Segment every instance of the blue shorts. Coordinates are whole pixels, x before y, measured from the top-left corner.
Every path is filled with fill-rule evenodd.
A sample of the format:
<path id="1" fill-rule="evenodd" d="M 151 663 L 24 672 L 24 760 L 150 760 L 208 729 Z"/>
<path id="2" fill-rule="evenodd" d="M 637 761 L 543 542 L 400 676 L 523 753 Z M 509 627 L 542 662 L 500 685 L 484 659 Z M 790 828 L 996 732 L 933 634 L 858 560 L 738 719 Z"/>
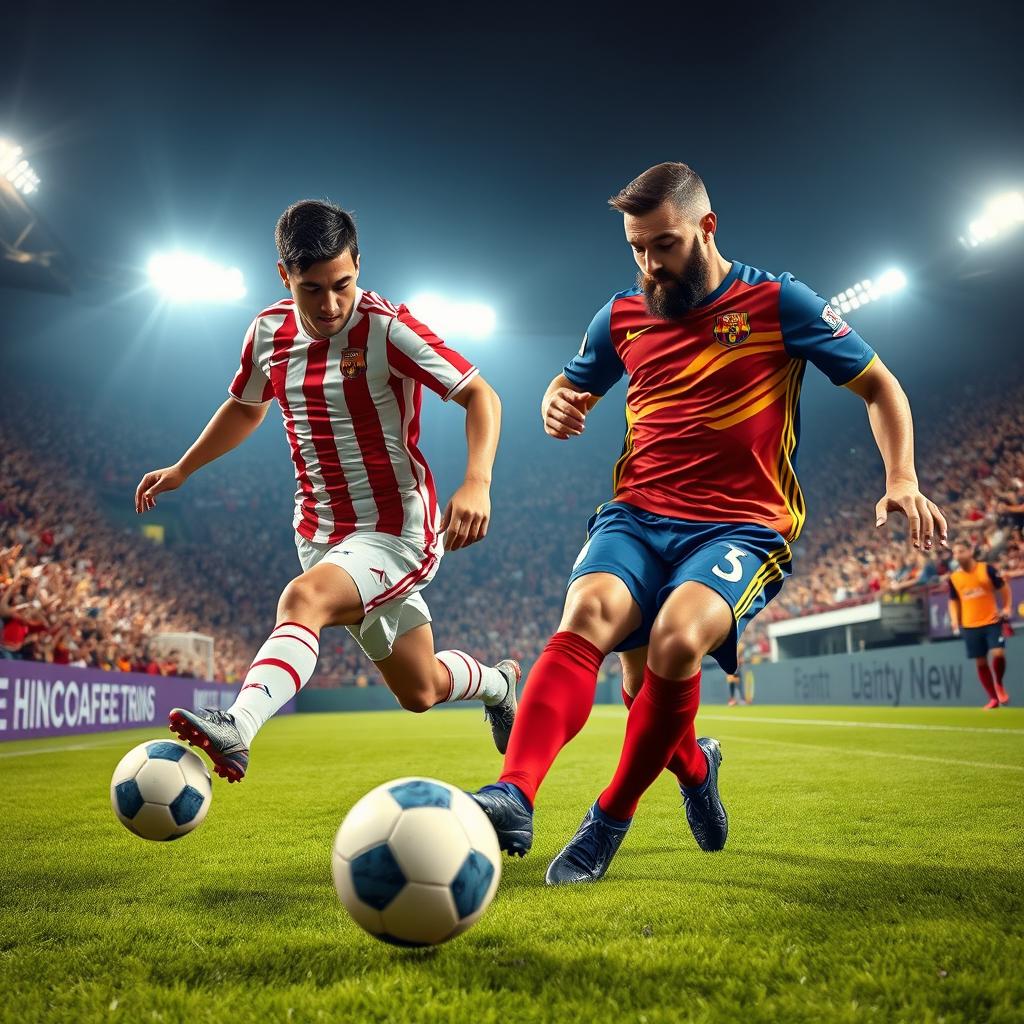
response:
<path id="1" fill-rule="evenodd" d="M 1005 648 L 1005 640 L 1003 636 L 1001 622 L 989 625 L 977 627 L 962 628 L 962 633 L 966 646 L 968 658 L 975 659 L 986 657 L 989 651 Z"/>
<path id="2" fill-rule="evenodd" d="M 622 580 L 642 612 L 641 626 L 614 649 L 625 652 L 646 645 L 657 614 L 669 595 L 684 582 L 697 581 L 718 593 L 733 611 L 733 627 L 727 640 L 711 654 L 726 673 L 737 670 L 737 642 L 745 626 L 780 591 L 785 577 L 791 573 L 792 555 L 788 544 L 778 532 L 759 524 L 702 522 L 663 517 L 624 503 L 610 503 L 601 507 L 588 523 L 588 539 L 576 560 L 567 585 L 590 573 L 611 573 Z"/>

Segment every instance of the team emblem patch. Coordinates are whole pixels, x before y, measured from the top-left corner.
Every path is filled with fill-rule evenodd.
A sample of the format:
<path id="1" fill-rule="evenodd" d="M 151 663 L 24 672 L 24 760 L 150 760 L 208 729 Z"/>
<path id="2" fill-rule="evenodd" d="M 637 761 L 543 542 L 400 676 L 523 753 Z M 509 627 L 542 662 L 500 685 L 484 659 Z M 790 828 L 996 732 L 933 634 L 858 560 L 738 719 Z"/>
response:
<path id="1" fill-rule="evenodd" d="M 367 367 L 364 349 L 349 348 L 342 351 L 340 368 L 343 376 L 347 379 L 353 379 L 365 374 Z"/>
<path id="2" fill-rule="evenodd" d="M 822 312 L 821 316 L 823 320 L 830 329 L 834 338 L 841 338 L 850 332 L 849 326 L 836 311 L 832 308 L 830 304 L 826 304 Z"/>
<path id="3" fill-rule="evenodd" d="M 730 348 L 740 344 L 748 338 L 751 332 L 748 313 L 732 311 L 717 315 L 713 332 L 716 340 L 722 345 Z"/>

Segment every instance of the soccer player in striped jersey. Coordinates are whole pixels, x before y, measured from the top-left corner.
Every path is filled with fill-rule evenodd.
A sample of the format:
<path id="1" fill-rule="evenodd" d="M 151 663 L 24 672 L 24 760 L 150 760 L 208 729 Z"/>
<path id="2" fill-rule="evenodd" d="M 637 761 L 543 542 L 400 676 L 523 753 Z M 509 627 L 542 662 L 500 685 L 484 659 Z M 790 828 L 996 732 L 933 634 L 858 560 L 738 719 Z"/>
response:
<path id="1" fill-rule="evenodd" d="M 421 593 L 436 573 L 442 554 L 483 540 L 490 518 L 489 486 L 500 426 L 500 401 L 478 370 L 403 307 L 359 286 L 359 256 L 355 224 L 348 213 L 326 202 L 304 201 L 288 207 L 277 223 L 278 272 L 289 295 L 258 314 L 246 332 L 239 367 L 225 401 L 197 440 L 175 465 L 144 474 L 135 494 L 136 511 L 141 514 L 155 505 L 157 494 L 179 488 L 192 473 L 242 443 L 262 422 L 273 399 L 280 405 L 297 481 L 294 527 L 301 572 L 281 593 L 275 627 L 255 657 L 234 703 L 227 711 L 174 709 L 170 716 L 170 730 L 206 751 L 221 776 L 237 782 L 246 772 L 252 740 L 262 725 L 307 683 L 316 668 L 321 630 L 344 624 L 405 709 L 421 712 L 445 701 L 481 700 L 498 751 L 504 753 L 515 714 L 519 664 L 508 658 L 491 667 L 458 650 L 435 652 L 429 611 Z M 441 515 L 431 472 L 418 446 L 423 387 L 465 408 L 468 455 L 466 476 Z"/>
<path id="2" fill-rule="evenodd" d="M 666 766 L 679 779 L 689 827 L 702 850 L 720 850 L 726 842 L 728 820 L 716 786 L 722 751 L 717 741 L 695 736 L 702 658 L 710 653 L 728 674 L 737 671 L 736 644 L 746 624 L 777 594 L 790 571 L 791 549 L 804 521 L 804 503 L 794 470 L 799 427 L 798 402 L 806 361 L 863 399 L 886 470 L 886 492 L 873 508 L 879 527 L 893 511 L 907 515 L 913 545 L 929 550 L 935 530 L 945 544 L 947 527 L 940 509 L 920 492 L 914 465 L 911 413 L 903 390 L 870 348 L 824 300 L 788 274 L 778 277 L 722 256 L 716 246 L 717 221 L 701 178 L 684 164 L 668 163 L 648 169 L 609 202 L 624 215 L 625 236 L 640 270 L 637 287 L 617 294 L 595 316 L 578 352 L 552 381 L 541 406 L 546 433 L 562 440 L 580 435 L 592 405 L 626 374 L 626 441 L 614 470 L 613 497 L 592 517 L 586 542 L 570 575 L 561 625 L 530 672 L 499 782 L 476 793 L 508 852 L 522 855 L 532 844 L 532 810 L 538 788 L 560 749 L 583 727 L 593 703 L 598 668 L 609 651 L 620 652 L 629 715 L 619 766 L 573 838 L 547 869 L 548 884 L 595 881 L 605 873 L 631 822 L 640 797 Z"/>

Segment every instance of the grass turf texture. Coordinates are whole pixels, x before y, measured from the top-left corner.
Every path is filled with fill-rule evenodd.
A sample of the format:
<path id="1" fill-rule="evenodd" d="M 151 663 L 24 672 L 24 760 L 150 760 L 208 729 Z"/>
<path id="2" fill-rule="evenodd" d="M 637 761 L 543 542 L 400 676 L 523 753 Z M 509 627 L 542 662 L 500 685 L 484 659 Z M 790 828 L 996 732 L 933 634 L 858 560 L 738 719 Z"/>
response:
<path id="1" fill-rule="evenodd" d="M 936 1021 L 1018 1021 L 1024 1019 L 1024 885 L 1021 806 L 1024 795 L 1024 711 L 815 708 L 708 708 L 697 724 L 723 744 L 722 792 L 732 820 L 729 843 L 723 854 L 701 854 L 686 827 L 677 790 L 666 775 L 649 792 L 607 879 L 595 886 L 553 890 L 543 886 L 544 871 L 613 770 L 625 720 L 621 709 L 601 707 L 558 762 L 541 793 L 535 847 L 525 861 L 508 861 L 495 903 L 473 931 L 445 946 L 424 952 L 392 949 L 364 935 L 348 918 L 331 888 L 328 854 L 343 813 L 366 791 L 389 778 L 420 773 L 471 787 L 492 780 L 500 764 L 478 713 L 293 715 L 272 721 L 257 740 L 251 773 L 240 787 L 217 781 L 207 823 L 176 844 L 147 844 L 122 829 L 108 806 L 108 778 L 120 755 L 154 730 L 0 745 L 5 834 L 0 849 L 0 1018 L 4 1021 L 502 1021 Z"/>

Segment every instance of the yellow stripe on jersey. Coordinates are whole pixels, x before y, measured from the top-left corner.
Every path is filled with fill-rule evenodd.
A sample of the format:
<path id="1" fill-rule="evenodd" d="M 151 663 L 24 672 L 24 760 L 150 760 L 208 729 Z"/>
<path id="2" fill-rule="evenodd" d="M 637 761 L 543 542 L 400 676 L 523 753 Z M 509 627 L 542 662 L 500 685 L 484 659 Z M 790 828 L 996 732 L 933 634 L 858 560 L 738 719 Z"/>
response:
<path id="1" fill-rule="evenodd" d="M 706 377 L 732 362 L 753 355 L 775 350 L 782 337 L 780 332 L 761 332 L 750 336 L 742 345 L 729 351 L 713 362 L 722 352 L 722 347 L 717 341 L 712 343 L 689 363 L 683 371 L 674 378 L 671 386 L 657 394 L 650 396 L 646 404 L 636 410 L 636 418 L 642 418 L 673 403 L 681 395 Z M 753 343 L 755 338 L 761 343 Z"/>
<path id="2" fill-rule="evenodd" d="M 756 390 L 744 394 L 734 401 L 721 406 L 716 407 L 711 415 L 713 417 L 724 417 L 757 400 L 774 387 L 788 375 L 790 368 L 789 361 L 770 377 L 756 385 Z"/>
<path id="3" fill-rule="evenodd" d="M 764 395 L 749 405 L 730 416 L 706 420 L 707 424 L 711 429 L 722 430 L 734 426 L 756 415 L 776 402 L 788 388 L 788 381 L 784 379 Z M 784 377 L 788 372 L 788 367 L 783 372 Z"/>
<path id="4" fill-rule="evenodd" d="M 627 427 L 622 453 L 617 461 L 613 470 L 613 496 L 618 492 L 619 483 L 626 464 L 633 453 L 634 448 L 633 441 L 633 426 L 636 416 L 627 404 L 625 412 Z"/>
<path id="5" fill-rule="evenodd" d="M 737 621 L 742 618 L 764 587 L 769 583 L 784 576 L 781 566 L 792 561 L 792 553 L 788 544 L 784 544 L 770 552 L 766 560 L 751 579 L 740 598 L 733 607 L 734 616 Z"/>
<path id="6" fill-rule="evenodd" d="M 780 452 L 777 468 L 779 489 L 792 520 L 792 526 L 786 537 L 787 541 L 795 541 L 799 535 L 806 517 L 806 505 L 792 463 L 792 456 L 797 444 L 796 425 L 804 362 L 795 359 L 790 366 L 787 385 L 785 416 L 780 443 Z"/>
<path id="7" fill-rule="evenodd" d="M 841 386 L 848 387 L 858 380 L 872 368 L 878 359 L 878 356 L 876 352 L 864 368 L 852 378 Z"/>

